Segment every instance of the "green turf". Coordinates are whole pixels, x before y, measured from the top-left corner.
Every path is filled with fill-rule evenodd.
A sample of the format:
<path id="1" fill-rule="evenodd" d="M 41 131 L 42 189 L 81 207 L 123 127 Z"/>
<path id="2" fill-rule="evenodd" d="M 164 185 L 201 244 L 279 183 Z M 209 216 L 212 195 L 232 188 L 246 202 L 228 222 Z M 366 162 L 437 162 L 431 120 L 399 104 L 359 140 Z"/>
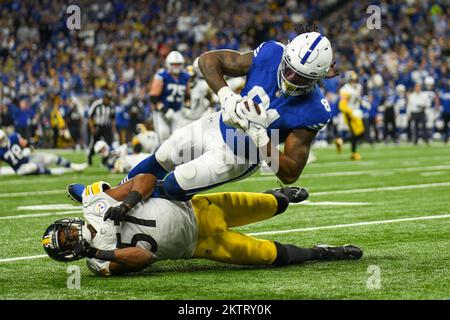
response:
<path id="1" fill-rule="evenodd" d="M 365 250 L 361 261 L 314 263 L 284 268 L 260 268 L 235 266 L 200 260 L 161 262 L 135 275 L 113 278 L 99 278 L 91 274 L 82 260 L 73 264 L 81 266 L 81 290 L 66 289 L 67 265 L 58 263 L 46 258 L 5 262 L 0 262 L 0 299 L 446 299 L 450 298 L 450 218 L 421 220 L 263 235 L 262 238 L 308 246 L 318 243 L 356 243 Z M 307 166 L 298 184 L 309 188 L 311 202 L 363 202 L 367 205 L 347 206 L 291 206 L 287 212 L 272 219 L 236 229 L 247 233 L 284 230 L 383 220 L 450 214 L 450 185 L 440 185 L 450 181 L 450 147 L 437 144 L 430 147 L 392 146 L 362 147 L 363 161 L 350 162 L 346 153 L 338 155 L 333 148 L 316 149 L 317 162 Z M 17 206 L 72 203 L 64 196 L 64 187 L 71 182 L 87 183 L 100 179 L 116 184 L 123 176 L 109 174 L 97 163 L 82 174 L 24 177 L 8 176 L 0 177 L 0 218 L 48 211 L 18 211 Z M 0 220 L 0 259 L 31 256 L 44 254 L 39 241 L 46 226 L 64 214 L 50 216 Z M 246 180 L 220 187 L 216 191 L 260 191 L 277 186 L 276 179 L 257 174 Z M 428 187 L 387 191 L 378 190 L 332 194 L 335 191 L 426 184 L 437 183 Z M 369 266 L 378 266 L 381 271 L 381 288 L 372 290 L 367 287 Z M 83 153 L 63 152 L 64 156 L 80 162 L 84 157 Z"/>

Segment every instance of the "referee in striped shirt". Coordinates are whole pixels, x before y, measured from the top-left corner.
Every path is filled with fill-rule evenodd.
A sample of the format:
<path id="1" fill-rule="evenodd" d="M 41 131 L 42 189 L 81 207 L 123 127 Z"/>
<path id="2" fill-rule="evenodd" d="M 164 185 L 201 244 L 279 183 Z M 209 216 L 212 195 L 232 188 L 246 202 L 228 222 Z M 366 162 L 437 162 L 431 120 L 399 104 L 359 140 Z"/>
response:
<path id="1" fill-rule="evenodd" d="M 103 140 L 111 146 L 113 139 L 115 127 L 115 108 L 112 102 L 111 94 L 107 92 L 102 99 L 99 99 L 93 102 L 89 110 L 88 115 L 88 123 L 90 134 L 90 138 L 88 160 L 88 164 L 92 166 L 92 157 L 94 154 L 94 146 L 97 141 Z"/>

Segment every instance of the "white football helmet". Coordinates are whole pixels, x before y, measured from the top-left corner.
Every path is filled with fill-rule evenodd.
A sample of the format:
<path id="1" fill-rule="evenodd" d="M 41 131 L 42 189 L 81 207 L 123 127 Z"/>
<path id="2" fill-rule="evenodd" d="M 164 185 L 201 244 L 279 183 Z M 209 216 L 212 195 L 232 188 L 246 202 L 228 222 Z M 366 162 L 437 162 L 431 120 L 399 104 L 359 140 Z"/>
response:
<path id="1" fill-rule="evenodd" d="M 176 51 L 171 51 L 167 56 L 165 61 L 168 72 L 174 74 L 179 74 L 184 67 L 185 60 L 183 56 L 180 52 Z"/>
<path id="2" fill-rule="evenodd" d="M 301 34 L 294 38 L 285 48 L 280 65 L 278 69 L 278 85 L 284 95 L 296 96 L 310 92 L 318 82 L 322 78 L 326 76 L 332 64 L 333 55 L 330 41 L 324 36 L 316 32 L 310 32 Z"/>
<path id="3" fill-rule="evenodd" d="M 402 84 L 398 84 L 396 87 L 396 93 L 400 96 L 404 96 L 406 91 L 406 87 Z"/>
<path id="4" fill-rule="evenodd" d="M 434 87 L 435 81 L 433 77 L 429 76 L 427 76 L 424 81 L 425 88 L 428 90 L 432 90 Z"/>
<path id="5" fill-rule="evenodd" d="M 108 144 L 105 141 L 101 140 L 100 140 L 95 143 L 94 148 L 95 153 L 96 153 L 102 156 L 102 157 L 106 157 L 108 156 L 110 152 L 110 148 Z"/>
<path id="6" fill-rule="evenodd" d="M 6 134 L 3 130 L 0 129 L 0 147 L 3 148 L 7 147 L 8 145 L 9 140 Z"/>

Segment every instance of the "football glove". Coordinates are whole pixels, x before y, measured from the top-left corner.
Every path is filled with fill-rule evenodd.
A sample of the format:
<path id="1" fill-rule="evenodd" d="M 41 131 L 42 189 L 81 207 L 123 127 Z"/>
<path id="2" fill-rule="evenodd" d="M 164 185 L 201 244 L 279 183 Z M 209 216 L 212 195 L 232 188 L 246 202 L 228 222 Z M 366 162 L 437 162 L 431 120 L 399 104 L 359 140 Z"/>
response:
<path id="1" fill-rule="evenodd" d="M 98 250 L 90 245 L 90 244 L 87 240 L 83 239 L 75 245 L 73 252 L 75 255 L 90 258 L 94 258 Z"/>
<path id="2" fill-rule="evenodd" d="M 126 205 L 123 203 L 119 204 L 121 205 L 109 207 L 104 216 L 104 220 L 105 222 L 108 218 L 109 219 L 115 222 L 120 222 L 124 221 L 130 208 Z"/>
<path id="3" fill-rule="evenodd" d="M 174 114 L 175 113 L 173 109 L 169 108 L 164 112 L 164 115 L 165 119 L 169 121 L 173 118 Z"/>
<path id="4" fill-rule="evenodd" d="M 245 118 L 239 116 L 236 112 L 236 108 L 238 103 L 242 100 L 242 96 L 233 92 L 228 86 L 225 86 L 219 90 L 217 94 L 218 95 L 222 110 L 222 118 L 224 123 L 235 128 L 239 128 L 243 130 L 246 127 L 247 121 Z"/>
<path id="5" fill-rule="evenodd" d="M 250 99 L 246 100 L 247 106 L 248 104 L 249 111 L 243 102 L 238 104 L 238 108 L 246 118 L 248 122 L 248 127 L 244 130 L 250 137 L 253 141 L 257 147 L 262 147 L 266 145 L 271 140 L 267 134 L 268 120 L 268 116 L 267 112 L 264 108 L 260 108 L 260 113 L 257 112 L 254 104 L 253 100 Z"/>

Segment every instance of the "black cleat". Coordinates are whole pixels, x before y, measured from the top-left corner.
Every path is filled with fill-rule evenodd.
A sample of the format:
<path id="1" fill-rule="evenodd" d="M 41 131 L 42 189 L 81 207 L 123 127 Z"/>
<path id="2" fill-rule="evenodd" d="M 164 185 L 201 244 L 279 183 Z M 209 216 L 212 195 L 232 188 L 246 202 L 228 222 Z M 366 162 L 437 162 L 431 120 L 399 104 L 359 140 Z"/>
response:
<path id="1" fill-rule="evenodd" d="M 85 188 L 85 186 L 81 184 L 74 183 L 69 185 L 68 184 L 66 191 L 69 198 L 79 204 L 82 204 L 82 194 Z"/>
<path id="2" fill-rule="evenodd" d="M 336 260 L 357 260 L 361 258 L 364 252 L 358 247 L 354 245 L 334 246 L 329 245 L 325 244 L 318 244 L 313 249 L 319 250 L 320 256 L 319 260 L 325 260 L 329 261 Z"/>
<path id="3" fill-rule="evenodd" d="M 304 188 L 299 187 L 295 186 L 287 186 L 289 187 L 285 187 L 273 189 L 273 191 L 278 192 L 284 194 L 288 198 L 290 203 L 299 203 L 307 199 L 309 195 L 308 191 Z"/>

